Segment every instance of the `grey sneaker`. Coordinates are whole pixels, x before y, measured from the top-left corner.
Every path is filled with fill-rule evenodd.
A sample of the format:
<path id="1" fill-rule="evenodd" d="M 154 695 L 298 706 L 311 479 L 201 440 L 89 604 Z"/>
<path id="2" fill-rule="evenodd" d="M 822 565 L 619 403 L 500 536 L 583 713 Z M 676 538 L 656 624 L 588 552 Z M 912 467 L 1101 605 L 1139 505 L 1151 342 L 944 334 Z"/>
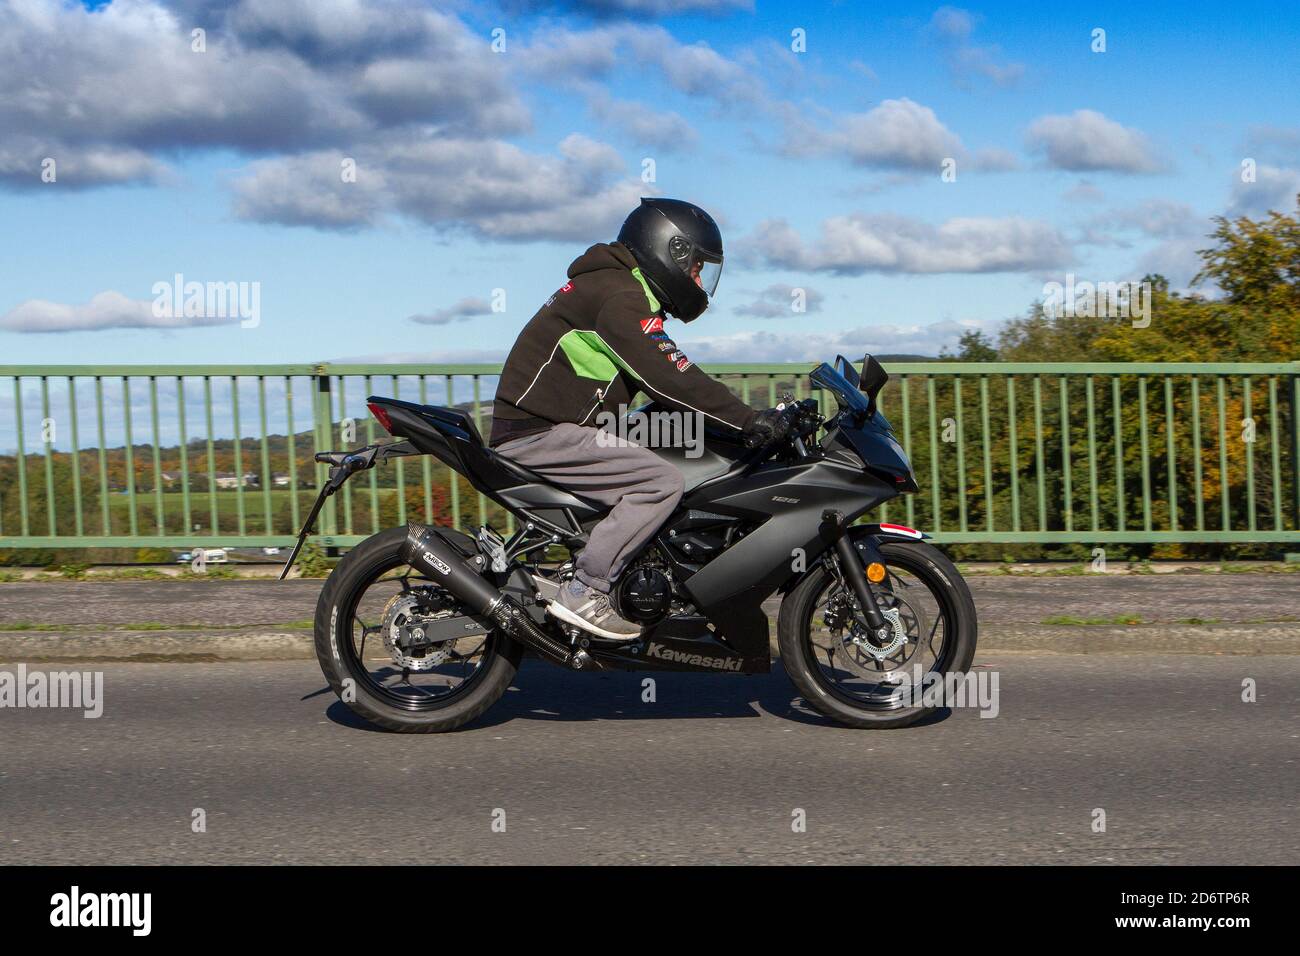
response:
<path id="1" fill-rule="evenodd" d="M 574 579 L 562 586 L 556 598 L 547 605 L 546 611 L 561 620 L 607 639 L 624 641 L 636 639 L 641 633 L 641 627 L 620 617 L 613 608 L 609 596 Z"/>

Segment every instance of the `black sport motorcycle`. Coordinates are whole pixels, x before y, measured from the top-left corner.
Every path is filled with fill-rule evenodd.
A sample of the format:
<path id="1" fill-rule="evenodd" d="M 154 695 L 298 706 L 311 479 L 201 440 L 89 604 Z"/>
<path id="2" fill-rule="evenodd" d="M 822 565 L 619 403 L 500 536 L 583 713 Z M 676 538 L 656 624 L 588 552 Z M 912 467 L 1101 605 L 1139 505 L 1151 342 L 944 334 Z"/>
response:
<path id="1" fill-rule="evenodd" d="M 372 414 L 397 441 L 352 451 L 317 453 L 330 472 L 280 578 L 289 572 L 324 502 L 352 476 L 396 457 L 433 454 L 514 515 L 517 529 L 507 540 L 486 526 L 475 535 L 415 523 L 377 533 L 350 550 L 331 573 L 319 597 L 314 626 L 318 660 L 332 689 L 359 715 L 394 732 L 450 731 L 479 716 L 501 697 L 514 678 L 525 651 L 577 672 L 610 669 L 751 674 L 770 671 L 769 624 L 763 601 L 781 595 L 777 628 L 781 662 L 808 706 L 843 725 L 879 728 L 908 726 L 935 709 L 914 688 L 968 670 L 976 648 L 977 620 L 970 592 L 954 565 L 919 532 L 894 524 L 853 524 L 854 520 L 892 498 L 918 490 L 910 463 L 875 400 L 889 376 L 870 355 L 864 358 L 862 375 L 841 356 L 810 371 L 811 386 L 834 394 L 839 411 L 823 420 L 814 398 L 781 405 L 787 435 L 765 446 L 748 448 L 737 435 L 706 431 L 703 452 L 694 458 L 681 447 L 653 448 L 683 471 L 686 489 L 678 509 L 620 575 L 612 595 L 619 613 L 644 627 L 638 640 L 610 642 L 546 615 L 545 607 L 573 572 L 573 559 L 606 511 L 489 449 L 466 411 L 377 397 L 367 399 Z M 652 403 L 642 413 L 665 410 Z"/>

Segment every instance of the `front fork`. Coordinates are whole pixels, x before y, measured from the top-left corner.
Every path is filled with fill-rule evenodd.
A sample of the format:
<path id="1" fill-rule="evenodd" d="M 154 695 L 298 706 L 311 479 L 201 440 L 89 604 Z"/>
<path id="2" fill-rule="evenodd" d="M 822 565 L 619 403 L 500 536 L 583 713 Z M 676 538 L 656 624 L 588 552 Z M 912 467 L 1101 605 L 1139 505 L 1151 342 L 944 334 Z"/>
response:
<path id="1" fill-rule="evenodd" d="M 834 536 L 833 543 L 839 562 L 841 573 L 852 589 L 864 617 L 873 634 L 880 635 L 892 626 L 882 614 L 871 585 L 867 577 L 863 560 L 857 553 L 840 511 L 828 510 L 822 513 L 823 521 L 831 525 L 831 532 Z"/>

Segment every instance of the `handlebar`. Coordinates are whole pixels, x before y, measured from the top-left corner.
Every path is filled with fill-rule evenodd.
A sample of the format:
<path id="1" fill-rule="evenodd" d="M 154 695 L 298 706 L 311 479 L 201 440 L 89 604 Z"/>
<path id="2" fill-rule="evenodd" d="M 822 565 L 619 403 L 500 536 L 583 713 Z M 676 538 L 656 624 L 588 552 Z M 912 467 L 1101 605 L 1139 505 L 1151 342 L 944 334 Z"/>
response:
<path id="1" fill-rule="evenodd" d="M 753 447 L 766 452 L 781 441 L 791 441 L 802 456 L 807 451 L 803 446 L 803 440 L 815 432 L 822 420 L 818 410 L 818 404 L 815 399 L 809 398 L 797 402 L 789 401 L 779 405 L 780 419 L 787 426 L 781 437 Z"/>
<path id="2" fill-rule="evenodd" d="M 815 398 L 807 398 L 798 402 L 788 403 L 783 411 L 783 416 L 789 423 L 789 435 L 793 437 L 805 437 L 815 431 L 821 422 L 818 403 Z"/>

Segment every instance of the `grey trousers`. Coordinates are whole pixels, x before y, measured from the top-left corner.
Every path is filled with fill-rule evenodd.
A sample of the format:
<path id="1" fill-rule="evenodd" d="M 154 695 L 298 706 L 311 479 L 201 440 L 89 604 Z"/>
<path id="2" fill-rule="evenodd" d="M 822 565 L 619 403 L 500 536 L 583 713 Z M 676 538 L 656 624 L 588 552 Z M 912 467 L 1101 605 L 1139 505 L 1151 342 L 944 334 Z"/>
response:
<path id="1" fill-rule="evenodd" d="M 588 543 L 576 559 L 576 577 L 588 586 L 607 592 L 635 551 L 652 538 L 679 503 L 685 487 L 681 472 L 652 451 L 595 428 L 563 422 L 541 433 L 507 441 L 495 450 L 581 497 L 613 508 L 591 531 Z"/>

